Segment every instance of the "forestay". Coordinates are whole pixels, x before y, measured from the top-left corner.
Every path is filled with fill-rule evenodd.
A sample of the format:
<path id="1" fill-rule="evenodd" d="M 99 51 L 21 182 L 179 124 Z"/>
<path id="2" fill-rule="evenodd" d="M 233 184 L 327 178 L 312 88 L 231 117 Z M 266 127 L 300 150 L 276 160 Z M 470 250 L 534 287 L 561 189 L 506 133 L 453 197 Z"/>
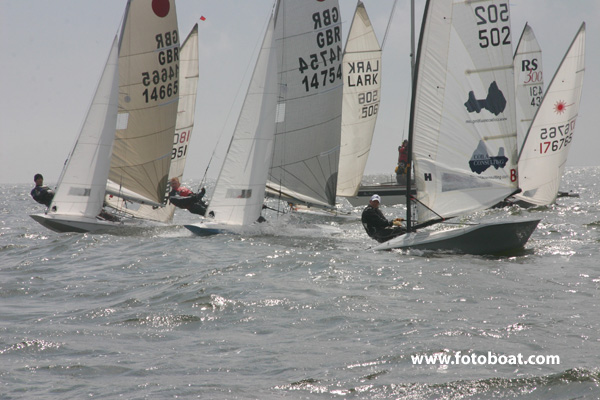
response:
<path id="1" fill-rule="evenodd" d="M 343 62 L 343 75 L 344 79 L 342 113 L 342 119 L 340 157 L 337 186 L 337 196 L 356 196 L 360 185 L 370 150 L 379 106 L 381 82 L 381 48 L 363 3 L 359 1 L 357 5 L 344 51 Z"/>
<path id="2" fill-rule="evenodd" d="M 529 130 L 519 157 L 519 185 L 523 192 L 515 197 L 532 204 L 545 205 L 553 203 L 557 196 L 560 184 L 576 125 L 583 84 L 585 54 L 585 22 L 580 28 L 549 86 Z"/>
<path id="3" fill-rule="evenodd" d="M 167 0 L 155 1 L 134 0 L 129 2 L 121 34 L 119 54 L 119 110 L 116 133 L 109 177 L 118 187 L 131 191 L 139 196 L 137 200 L 160 206 L 165 201 L 177 112 L 180 82 L 179 51 L 179 38 L 175 5 L 174 1 Z"/>
<path id="4" fill-rule="evenodd" d="M 421 38 L 412 115 L 412 143 L 418 199 L 421 203 L 418 208 L 420 222 L 441 217 L 447 218 L 492 206 L 512 193 L 516 187 L 516 136 L 512 42 L 508 1 L 487 1 L 465 2 L 461 0 L 437 0 L 427 2 Z"/>
<path id="5" fill-rule="evenodd" d="M 57 185 L 57 190 L 48 211 L 49 215 L 73 216 L 87 218 L 94 220 L 102 209 L 115 126 L 117 118 L 118 94 L 118 43 L 115 37 L 109 57 L 87 115 L 76 143 L 68 159 Z"/>
<path id="6" fill-rule="evenodd" d="M 275 20 L 273 15 L 269 23 L 245 99 L 221 170 L 210 202 L 208 212 L 213 212 L 215 221 L 230 225 L 248 225 L 256 221 L 260 216 L 265 193 L 265 186 L 273 149 L 277 95 L 277 64 L 274 38 Z"/>
<path id="7" fill-rule="evenodd" d="M 544 87 L 543 75 L 542 52 L 532 28 L 526 24 L 519 40 L 513 61 L 515 80 L 517 135 L 517 142 L 519 152 L 523 144 L 526 134 L 530 126 L 534 116 L 542 100 Z"/>
<path id="8" fill-rule="evenodd" d="M 296 201 L 327 207 L 335 204 L 340 145 L 342 89 L 342 73 L 341 16 L 337 0 L 309 1 L 281 0 L 277 9 L 277 20 L 275 34 L 277 40 L 279 69 L 277 126 L 273 157 L 268 184 L 272 192 Z"/>

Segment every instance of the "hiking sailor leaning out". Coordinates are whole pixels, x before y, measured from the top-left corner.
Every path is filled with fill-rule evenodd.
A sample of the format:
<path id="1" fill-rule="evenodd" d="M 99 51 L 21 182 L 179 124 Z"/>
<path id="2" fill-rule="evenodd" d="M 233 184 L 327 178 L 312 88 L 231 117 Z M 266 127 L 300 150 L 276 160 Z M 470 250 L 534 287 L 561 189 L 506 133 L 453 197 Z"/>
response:
<path id="1" fill-rule="evenodd" d="M 34 181 L 36 185 L 32 190 L 30 194 L 35 201 L 48 207 L 49 207 L 54 196 L 54 192 L 47 186 L 43 184 L 43 178 L 42 174 L 37 173 L 34 177 Z"/>
<path id="2" fill-rule="evenodd" d="M 371 198 L 367 207 L 363 211 L 361 218 L 362 223 L 365 230 L 370 237 L 381 243 L 406 233 L 406 229 L 401 226 L 402 218 L 397 218 L 393 220 L 387 220 L 379 208 L 381 200 L 380 195 L 374 194 Z"/>

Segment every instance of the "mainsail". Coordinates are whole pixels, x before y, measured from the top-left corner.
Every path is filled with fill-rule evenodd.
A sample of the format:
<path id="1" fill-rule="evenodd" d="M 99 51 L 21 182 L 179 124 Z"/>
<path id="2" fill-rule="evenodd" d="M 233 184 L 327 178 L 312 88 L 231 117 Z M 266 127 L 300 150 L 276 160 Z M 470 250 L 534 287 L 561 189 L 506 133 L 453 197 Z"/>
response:
<path id="1" fill-rule="evenodd" d="M 515 52 L 513 63 L 514 68 L 516 105 L 517 137 L 518 151 L 522 147 L 526 134 L 530 126 L 534 116 L 542 100 L 544 88 L 542 61 L 542 51 L 531 27 L 527 23 L 524 28 Z"/>
<path id="2" fill-rule="evenodd" d="M 188 36 L 181 46 L 179 53 L 180 65 L 179 98 L 175 133 L 173 138 L 169 178 L 177 177 L 182 180 L 193 128 L 199 74 L 198 43 L 198 23 L 192 29 Z M 169 203 L 163 207 L 159 207 L 126 201 L 125 198 L 135 198 L 134 192 L 129 196 L 120 197 L 119 194 L 123 195 L 124 190 L 109 180 L 108 190 L 111 194 L 106 196 L 106 203 L 113 208 L 125 214 L 138 218 L 162 222 L 171 222 L 176 207 Z"/>
<path id="3" fill-rule="evenodd" d="M 557 196 L 561 180 L 575 129 L 579 108 L 583 84 L 585 53 L 585 22 L 580 28 L 546 91 L 541 104 L 528 131 L 518 159 L 519 183 L 522 193 L 514 197 L 536 205 L 547 205 L 553 203 Z"/>
<path id="4" fill-rule="evenodd" d="M 516 136 L 512 40 L 508 1 L 490 1 L 437 0 L 427 2 L 422 28 L 411 114 L 411 141 L 418 200 L 418 217 L 420 222 L 459 215 L 492 206 L 516 190 Z"/>
<path id="5" fill-rule="evenodd" d="M 342 71 L 341 16 L 337 0 L 304 1 L 283 0 L 278 3 L 275 32 L 278 54 L 279 72 L 276 135 L 268 185 L 271 193 L 298 202 L 327 207 L 335 205 L 340 146 L 342 95 L 343 84 Z"/>
<path id="6" fill-rule="evenodd" d="M 230 225 L 248 225 L 256 221 L 260 216 L 265 193 L 265 186 L 272 153 L 275 130 L 275 117 L 277 97 L 277 64 L 274 38 L 275 16 L 272 14 L 262 45 L 230 145 L 209 204 L 208 212 L 214 214 L 215 221 Z"/>
<path id="7" fill-rule="evenodd" d="M 374 31 L 363 3 L 358 1 L 354 16 L 344 51 L 343 62 L 343 74 L 344 78 L 340 156 L 337 184 L 337 196 L 355 196 L 358 191 L 370 150 L 379 106 L 381 82 L 381 48 Z"/>
<path id="8" fill-rule="evenodd" d="M 55 215 L 80 217 L 95 220 L 102 208 L 117 116 L 118 96 L 118 41 L 115 37 L 109 57 L 86 118 L 76 143 L 67 161 L 57 185 L 56 193 L 48 211 L 49 215 Z"/>
<path id="9" fill-rule="evenodd" d="M 122 29 L 119 47 L 119 111 L 109 179 L 125 191 L 131 191 L 140 197 L 136 200 L 155 205 L 162 205 L 166 198 L 167 182 L 171 159 L 177 112 L 181 74 L 179 63 L 179 38 L 175 2 L 168 0 L 150 2 L 142 0 L 129 0 Z"/>

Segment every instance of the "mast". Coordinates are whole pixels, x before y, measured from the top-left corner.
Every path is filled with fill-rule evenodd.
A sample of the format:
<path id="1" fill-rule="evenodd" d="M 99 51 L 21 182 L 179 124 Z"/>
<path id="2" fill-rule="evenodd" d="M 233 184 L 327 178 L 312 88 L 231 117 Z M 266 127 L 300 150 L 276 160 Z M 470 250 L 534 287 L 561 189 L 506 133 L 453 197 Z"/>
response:
<path id="1" fill-rule="evenodd" d="M 408 146 L 407 153 L 408 151 L 408 162 L 406 176 L 407 180 L 406 187 L 406 222 L 407 232 L 412 232 L 411 207 L 411 196 L 412 162 L 412 142 L 413 132 L 412 132 L 415 91 L 415 33 L 415 28 L 414 24 L 415 20 L 414 0 L 411 0 L 411 52 L 410 56 L 411 60 L 411 108 L 409 125 Z"/>
<path id="2" fill-rule="evenodd" d="M 412 225 L 411 210 L 412 172 L 413 146 L 414 124 L 416 89 L 416 84 L 418 72 L 418 59 L 415 52 L 415 38 L 414 34 L 415 28 L 414 23 L 415 21 L 414 0 L 411 0 L 411 53 L 411 79 L 412 77 L 411 90 L 412 94 L 411 101 L 408 141 L 408 161 L 407 174 L 406 197 L 406 203 L 407 207 L 406 212 L 406 224 L 407 232 L 413 231 Z M 419 38 L 419 48 L 421 47 L 421 43 L 423 36 L 423 32 L 425 25 L 425 20 L 428 11 L 430 0 L 427 0 L 425 6 L 423 14 L 423 19 L 421 25 L 421 32 Z"/>
<path id="3" fill-rule="evenodd" d="M 415 59 L 415 24 L 414 26 L 415 18 L 415 4 L 414 0 L 411 0 L 411 58 L 411 79 L 414 86 Z"/>

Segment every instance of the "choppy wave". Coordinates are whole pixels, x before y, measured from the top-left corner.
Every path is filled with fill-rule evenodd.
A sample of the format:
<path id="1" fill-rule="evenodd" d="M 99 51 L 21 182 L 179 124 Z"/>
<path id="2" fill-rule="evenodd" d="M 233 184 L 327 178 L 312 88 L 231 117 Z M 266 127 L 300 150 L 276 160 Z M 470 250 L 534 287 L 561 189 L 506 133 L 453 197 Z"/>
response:
<path id="1" fill-rule="evenodd" d="M 121 235 L 57 234 L 38 225 L 28 215 L 41 210 L 29 197 L 29 185 L 0 185 L 0 398 L 15 399 L 112 398 L 311 399 L 600 399 L 598 359 L 600 323 L 598 308 L 600 292 L 599 250 L 600 188 L 594 183 L 600 168 L 572 168 L 565 175 L 564 188 L 580 193 L 580 198 L 560 198 L 555 205 L 527 210 L 517 207 L 480 212 L 455 222 L 468 223 L 481 219 L 498 220 L 520 217 L 542 218 L 524 252 L 500 257 L 490 257 L 420 252 L 375 252 L 358 219 L 363 207 L 341 206 L 347 217 L 326 219 L 312 215 L 273 216 L 258 231 L 202 237 L 195 236 L 182 225 L 199 221 L 192 214 L 177 212 L 174 226 L 154 227 Z M 513 366 L 505 365 L 413 365 L 411 355 L 454 352 L 476 353 L 560 355 L 560 365 Z M 387 206 L 383 212 L 390 217 L 402 215 L 404 206 Z"/>

